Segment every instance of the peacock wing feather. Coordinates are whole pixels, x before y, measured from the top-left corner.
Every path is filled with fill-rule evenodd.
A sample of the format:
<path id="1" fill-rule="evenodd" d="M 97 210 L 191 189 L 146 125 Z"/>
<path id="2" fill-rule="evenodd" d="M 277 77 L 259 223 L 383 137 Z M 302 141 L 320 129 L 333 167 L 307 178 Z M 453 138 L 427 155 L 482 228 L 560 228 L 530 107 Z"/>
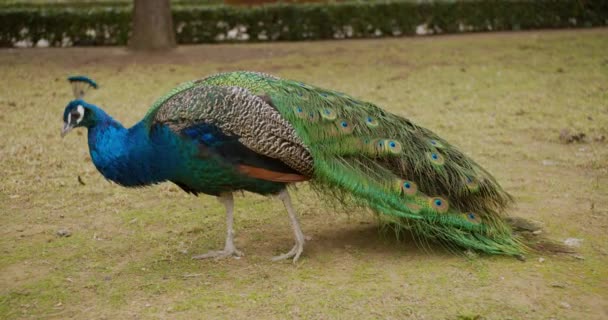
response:
<path id="1" fill-rule="evenodd" d="M 307 151 L 314 161 L 307 157 L 305 162 L 312 165 L 303 172 L 311 174 L 316 184 L 377 212 L 396 217 L 397 222 L 411 230 L 422 239 L 433 238 L 463 247 L 487 252 L 518 255 L 523 249 L 501 215 L 511 198 L 487 171 L 446 141 L 427 129 L 418 126 L 406 119 L 387 112 L 370 103 L 359 100 L 345 94 L 263 74 L 250 72 L 236 72 L 216 75 L 198 81 L 199 85 L 230 88 L 238 87 L 235 91 L 245 90 L 251 95 L 259 97 L 258 104 L 246 106 L 254 109 L 259 121 L 268 118 L 260 110 L 277 111 L 275 122 L 266 122 L 267 131 L 277 131 L 286 127 L 291 128 L 288 141 Z M 264 144 L 264 140 L 253 134 L 248 145 Z M 281 154 L 282 159 L 292 159 L 300 154 Z M 263 101 L 268 108 L 261 108 Z M 251 126 L 243 129 L 251 130 Z"/>
<path id="2" fill-rule="evenodd" d="M 241 173 L 250 177 L 277 182 L 291 182 L 307 180 L 312 173 L 312 158 L 307 148 L 298 137 L 293 128 L 276 110 L 265 102 L 262 98 L 252 94 L 247 89 L 236 87 L 224 87 L 207 85 L 199 83 L 178 92 L 162 102 L 153 112 L 151 123 L 164 125 L 185 138 L 195 141 L 202 149 L 202 155 L 214 154 L 233 164 Z"/>

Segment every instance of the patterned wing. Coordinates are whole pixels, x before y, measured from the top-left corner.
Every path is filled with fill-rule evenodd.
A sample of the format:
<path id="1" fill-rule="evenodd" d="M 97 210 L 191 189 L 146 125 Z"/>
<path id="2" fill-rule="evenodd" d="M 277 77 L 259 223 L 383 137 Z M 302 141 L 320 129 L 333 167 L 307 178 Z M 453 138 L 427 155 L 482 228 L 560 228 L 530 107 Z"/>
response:
<path id="1" fill-rule="evenodd" d="M 305 176 L 310 177 L 313 171 L 312 155 L 297 135 L 293 127 L 283 118 L 279 112 L 261 98 L 250 93 L 247 89 L 236 87 L 220 87 L 198 83 L 168 98 L 155 110 L 152 116 L 152 123 L 163 123 L 176 132 L 187 133 L 194 135 L 204 136 L 208 127 L 216 127 L 225 136 L 237 137 L 238 142 L 250 150 L 262 156 L 278 160 Z M 261 167 L 249 167 L 241 169 L 252 176 L 269 174 Z M 249 156 L 243 149 L 242 156 Z"/>

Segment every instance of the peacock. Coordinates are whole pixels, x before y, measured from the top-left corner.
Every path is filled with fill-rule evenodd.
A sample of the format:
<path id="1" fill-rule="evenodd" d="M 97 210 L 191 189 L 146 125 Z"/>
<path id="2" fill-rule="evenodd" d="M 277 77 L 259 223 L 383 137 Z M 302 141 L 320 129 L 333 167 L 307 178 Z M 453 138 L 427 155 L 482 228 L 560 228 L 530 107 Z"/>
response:
<path id="1" fill-rule="evenodd" d="M 306 180 L 317 190 L 344 205 L 369 209 L 400 230 L 408 230 L 419 243 L 437 242 L 458 250 L 520 257 L 529 247 L 514 233 L 505 216 L 505 210 L 512 200 L 491 174 L 454 146 L 431 131 L 376 106 L 343 93 L 263 73 L 239 71 L 218 74 L 181 84 L 156 101 L 140 122 L 127 129 L 100 108 L 83 100 L 85 90 L 98 87 L 94 81 L 84 76 L 70 77 L 76 99 L 70 102 L 64 110 L 62 137 L 75 127 L 88 128 L 88 143 L 92 161 L 104 178 L 126 187 L 139 187 L 170 181 L 192 195 L 204 194 L 216 196 L 226 209 L 226 243 L 222 250 L 196 255 L 193 259 L 220 258 L 244 255 L 234 245 L 233 211 L 234 207 L 233 193 L 243 191 L 276 196 L 283 202 L 290 219 L 296 243 L 289 252 L 276 256 L 274 260 L 292 259 L 295 263 L 303 252 L 305 239 L 286 187 Z"/>

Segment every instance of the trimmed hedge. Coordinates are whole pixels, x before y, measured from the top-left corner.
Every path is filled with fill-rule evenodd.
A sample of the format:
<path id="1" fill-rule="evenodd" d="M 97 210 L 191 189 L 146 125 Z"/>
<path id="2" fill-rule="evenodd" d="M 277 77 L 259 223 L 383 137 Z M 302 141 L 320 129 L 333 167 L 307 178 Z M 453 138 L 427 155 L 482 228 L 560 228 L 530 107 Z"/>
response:
<path id="1" fill-rule="evenodd" d="M 587 27 L 608 25 L 608 0 L 546 0 L 524 1 L 473 0 L 459 1 L 414 2 L 409 1 L 317 3 L 301 4 L 274 4 L 248 8 L 225 6 L 201 6 L 177 5 L 172 8 L 178 43 L 207 43 L 231 41 L 286 41 L 372 37 L 448 33 L 549 28 Z M 41 40 L 51 46 L 88 45 L 125 45 L 129 37 L 131 25 L 131 7 L 116 7 L 46 8 L 39 9 L 27 8 L 0 9 L 0 46 L 20 46 L 35 45 Z"/>
<path id="2" fill-rule="evenodd" d="M 0 11 L 4 8 L 28 8 L 32 9 L 49 8 L 83 8 L 100 7 L 98 8 L 107 7 L 131 7 L 134 0 L 72 0 L 56 2 L 58 1 L 47 1 L 7 0 L 0 0 Z M 223 0 L 170 0 L 172 5 L 219 5 L 225 2 Z"/>

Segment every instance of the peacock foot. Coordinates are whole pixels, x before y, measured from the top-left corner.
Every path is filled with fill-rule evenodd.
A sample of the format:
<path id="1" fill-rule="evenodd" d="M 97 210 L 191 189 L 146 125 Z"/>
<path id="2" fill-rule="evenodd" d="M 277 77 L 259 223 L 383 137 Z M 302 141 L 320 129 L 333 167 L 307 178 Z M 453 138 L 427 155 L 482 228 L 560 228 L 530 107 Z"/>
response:
<path id="1" fill-rule="evenodd" d="M 241 257 L 245 255 L 240 251 L 234 248 L 229 249 L 225 248 L 224 250 L 214 251 L 210 251 L 207 253 L 193 256 L 192 259 L 196 259 L 199 260 L 212 258 L 217 259 L 221 259 L 231 257 Z"/>
<path id="2" fill-rule="evenodd" d="M 297 242 L 294 246 L 289 252 L 272 258 L 272 261 L 278 261 L 288 259 L 293 257 L 293 263 L 296 263 L 304 249 L 304 244 L 300 242 Z"/>

